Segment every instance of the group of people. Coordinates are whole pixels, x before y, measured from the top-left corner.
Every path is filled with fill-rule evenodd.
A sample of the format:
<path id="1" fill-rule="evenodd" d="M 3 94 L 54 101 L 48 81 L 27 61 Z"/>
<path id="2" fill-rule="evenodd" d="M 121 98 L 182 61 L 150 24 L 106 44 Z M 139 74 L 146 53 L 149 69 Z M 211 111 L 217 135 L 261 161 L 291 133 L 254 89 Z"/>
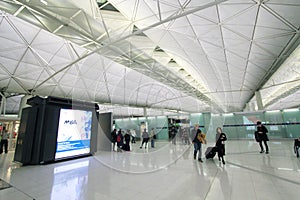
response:
<path id="1" fill-rule="evenodd" d="M 121 128 L 118 132 L 115 128 L 111 135 L 113 145 L 117 144 L 118 149 L 122 149 L 126 151 L 130 151 L 130 138 L 132 138 L 131 142 L 136 143 L 135 139 L 136 135 L 135 130 L 131 131 L 127 130 L 125 135 L 123 136 Z M 191 131 L 190 137 L 194 147 L 194 152 L 193 156 L 196 161 L 198 154 L 198 161 L 203 162 L 202 157 L 202 144 L 206 144 L 206 135 L 199 129 L 199 125 L 195 124 L 193 129 Z M 262 121 L 257 121 L 256 126 L 257 124 L 257 129 L 254 134 L 255 135 L 255 139 L 259 144 L 260 149 L 260 153 L 264 153 L 269 154 L 269 148 L 267 142 L 269 139 L 267 134 L 269 130 L 260 122 Z M 227 138 L 226 134 L 223 132 L 221 127 L 216 128 L 216 138 L 214 150 L 218 155 L 219 161 L 225 164 L 224 155 L 225 157 L 225 142 Z M 154 148 L 155 144 L 156 135 L 153 127 L 149 134 L 146 129 L 143 130 L 142 135 L 142 140 L 140 148 L 147 147 L 149 139 L 151 140 L 151 147 Z M 295 139 L 294 146 L 294 150 L 298 158 L 299 157 L 300 151 L 300 138 Z M 189 143 L 188 134 L 187 132 L 183 134 L 184 141 L 187 145 Z M 173 135 L 171 135 L 172 143 L 175 144 L 176 131 L 172 130 Z M 2 139 L 1 141 L 1 152 L 2 154 Z M 7 144 L 6 146 L 6 153 L 7 151 Z"/>
<path id="2" fill-rule="evenodd" d="M 202 157 L 201 159 L 202 153 L 202 152 L 201 148 L 202 144 L 206 144 L 205 134 L 203 134 L 199 128 L 199 124 L 195 124 L 194 128 L 191 133 L 191 137 L 194 147 L 194 159 L 196 159 L 198 153 L 198 161 L 203 162 Z M 260 153 L 264 153 L 264 151 L 267 155 L 269 152 L 269 148 L 267 142 L 269 139 L 267 135 L 268 131 L 266 127 L 259 121 L 257 121 L 257 129 L 255 132 L 255 138 L 258 143 L 259 143 L 260 149 Z M 215 146 L 213 149 L 217 152 L 219 161 L 222 161 L 223 164 L 225 164 L 224 155 L 225 157 L 225 142 L 227 139 L 227 137 L 225 133 L 224 134 L 221 127 L 216 128 L 216 141 Z M 297 153 L 297 157 L 299 157 L 300 143 L 300 137 L 299 140 L 295 139 L 295 153 Z M 265 151 L 263 145 L 263 143 L 265 147 Z"/>
<path id="3" fill-rule="evenodd" d="M 151 146 L 153 149 L 155 146 L 156 134 L 154 130 L 154 128 L 152 128 L 150 132 L 150 133 L 149 135 L 146 129 L 144 129 L 144 131 L 142 133 L 142 142 L 140 148 L 144 148 L 143 147 L 145 143 L 145 149 L 147 148 L 147 144 L 148 144 L 150 138 Z"/>
<path id="4" fill-rule="evenodd" d="M 203 162 L 202 157 L 202 144 L 206 144 L 206 135 L 199 129 L 199 125 L 197 124 L 195 124 L 194 128 L 191 132 L 191 136 L 192 142 L 194 146 L 194 159 L 196 160 L 198 154 L 198 161 Z M 215 149 L 218 154 L 219 161 L 222 161 L 223 164 L 225 164 L 224 156 L 225 154 L 225 142 L 227 139 L 227 137 L 225 133 L 223 133 L 221 128 L 219 126 L 216 130 L 216 140 L 215 147 L 212 149 Z"/>
<path id="5" fill-rule="evenodd" d="M 117 145 L 117 151 L 123 151 L 121 150 L 130 151 L 130 141 L 131 139 L 131 143 L 136 143 L 136 134 L 135 130 L 131 130 L 127 129 L 126 133 L 124 135 L 122 129 L 118 129 L 120 130 L 118 132 L 117 129 L 114 129 L 111 134 L 112 149 L 114 150 L 115 149 L 115 145 Z M 154 148 L 155 146 L 156 133 L 155 132 L 153 127 L 150 132 L 150 135 L 147 131 L 147 129 L 144 129 L 142 133 L 142 142 L 140 148 L 143 148 L 144 144 L 146 149 L 150 138 L 151 143 L 151 147 Z"/>
<path id="6" fill-rule="evenodd" d="M 127 130 L 125 134 L 123 136 L 123 130 L 121 129 L 120 128 L 118 132 L 117 129 L 114 129 L 111 134 L 111 141 L 113 145 L 112 147 L 114 151 L 116 147 L 115 145 L 117 145 L 117 151 L 123 151 L 121 150 L 130 151 L 130 140 L 132 136 L 132 143 L 135 143 L 135 132 L 131 132 L 130 130 Z"/>

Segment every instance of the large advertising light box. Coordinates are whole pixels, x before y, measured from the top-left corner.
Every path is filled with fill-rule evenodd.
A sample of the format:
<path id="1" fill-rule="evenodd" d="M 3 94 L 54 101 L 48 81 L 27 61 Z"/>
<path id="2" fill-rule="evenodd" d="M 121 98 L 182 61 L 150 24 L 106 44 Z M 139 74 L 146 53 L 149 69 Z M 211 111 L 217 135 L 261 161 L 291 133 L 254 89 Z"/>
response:
<path id="1" fill-rule="evenodd" d="M 60 110 L 58 130 L 57 137 L 57 143 L 55 156 L 55 160 L 71 157 L 79 156 L 81 155 L 90 154 L 91 131 L 92 127 L 92 111 L 65 109 L 61 108 Z"/>

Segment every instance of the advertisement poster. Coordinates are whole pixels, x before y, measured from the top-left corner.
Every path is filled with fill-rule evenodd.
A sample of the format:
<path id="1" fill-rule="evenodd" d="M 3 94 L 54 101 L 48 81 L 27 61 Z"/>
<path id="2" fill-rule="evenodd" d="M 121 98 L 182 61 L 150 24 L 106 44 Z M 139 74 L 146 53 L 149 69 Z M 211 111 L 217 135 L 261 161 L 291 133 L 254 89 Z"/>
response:
<path id="1" fill-rule="evenodd" d="M 92 111 L 75 110 L 69 109 L 61 109 L 60 112 L 58 131 L 57 140 L 57 146 L 56 150 L 55 159 L 59 159 L 69 157 L 86 154 L 90 153 L 90 140 L 91 136 L 92 116 Z"/>

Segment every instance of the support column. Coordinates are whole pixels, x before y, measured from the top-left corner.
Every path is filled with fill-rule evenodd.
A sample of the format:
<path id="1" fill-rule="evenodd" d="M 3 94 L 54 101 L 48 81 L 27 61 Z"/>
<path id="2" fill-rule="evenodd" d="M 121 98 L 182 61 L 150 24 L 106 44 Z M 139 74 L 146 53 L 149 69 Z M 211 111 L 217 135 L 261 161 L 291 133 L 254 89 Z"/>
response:
<path id="1" fill-rule="evenodd" d="M 260 91 L 256 91 L 255 93 L 256 99 L 258 110 L 263 110 L 264 109 L 263 105 Z"/>
<path id="2" fill-rule="evenodd" d="M 246 108 L 244 110 L 245 112 L 249 112 L 257 110 L 255 108 L 255 103 L 253 102 L 249 102 L 246 104 Z"/>
<path id="3" fill-rule="evenodd" d="M 144 114 L 143 112 L 145 118 L 146 116 L 147 118 L 147 110 L 144 106 L 143 110 Z"/>
<path id="4" fill-rule="evenodd" d="M 250 107 L 249 103 L 246 103 L 245 109 L 242 111 L 246 112 L 250 111 Z"/>
<path id="5" fill-rule="evenodd" d="M 6 98 L 0 91 L 0 96 L 1 94 L 0 98 L 1 102 L 0 109 L 0 115 L 1 115 L 5 116 L 6 112 Z"/>

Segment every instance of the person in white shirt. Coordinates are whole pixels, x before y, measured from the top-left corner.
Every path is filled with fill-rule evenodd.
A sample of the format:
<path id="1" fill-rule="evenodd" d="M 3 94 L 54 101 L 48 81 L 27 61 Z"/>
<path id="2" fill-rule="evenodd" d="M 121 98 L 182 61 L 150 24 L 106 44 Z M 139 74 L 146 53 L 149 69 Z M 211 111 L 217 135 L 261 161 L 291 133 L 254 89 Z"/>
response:
<path id="1" fill-rule="evenodd" d="M 145 128 L 142 134 L 142 139 L 143 137 L 142 143 L 140 147 L 141 148 L 142 148 L 144 143 L 145 143 L 145 148 L 146 150 L 149 139 L 149 135 L 146 129 Z"/>
<path id="2" fill-rule="evenodd" d="M 156 137 L 155 132 L 153 127 L 150 132 L 150 133 L 151 147 L 154 148 L 155 146 L 155 139 Z"/>
<path id="3" fill-rule="evenodd" d="M 134 128 L 131 132 L 131 134 L 132 138 L 131 143 L 136 143 L 135 137 L 136 139 L 136 132 Z"/>

